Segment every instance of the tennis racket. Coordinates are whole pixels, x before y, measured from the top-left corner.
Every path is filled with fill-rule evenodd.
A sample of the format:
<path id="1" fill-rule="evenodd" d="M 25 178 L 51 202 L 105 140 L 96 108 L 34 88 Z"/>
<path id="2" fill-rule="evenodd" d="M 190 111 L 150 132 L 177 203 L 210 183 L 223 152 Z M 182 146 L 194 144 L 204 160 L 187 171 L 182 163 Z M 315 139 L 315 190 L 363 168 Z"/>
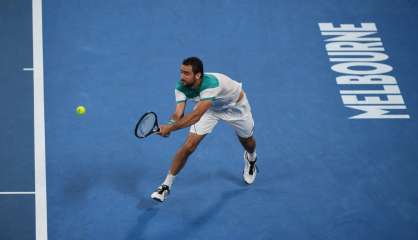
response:
<path id="1" fill-rule="evenodd" d="M 157 115 L 153 112 L 147 112 L 139 119 L 136 125 L 135 130 L 135 136 L 139 138 L 144 138 L 148 136 L 159 132 L 160 130 L 158 123 Z"/>

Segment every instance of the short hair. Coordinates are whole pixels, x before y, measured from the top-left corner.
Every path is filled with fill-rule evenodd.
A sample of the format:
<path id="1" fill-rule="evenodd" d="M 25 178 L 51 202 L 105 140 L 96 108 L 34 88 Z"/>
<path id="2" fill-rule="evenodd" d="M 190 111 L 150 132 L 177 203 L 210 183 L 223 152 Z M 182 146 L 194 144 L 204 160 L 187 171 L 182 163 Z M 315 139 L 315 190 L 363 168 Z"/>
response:
<path id="1" fill-rule="evenodd" d="M 201 73 L 201 78 L 203 77 L 204 71 L 203 62 L 197 57 L 189 57 L 185 59 L 184 59 L 182 63 L 184 65 L 190 65 L 192 66 L 192 70 L 194 74 Z"/>

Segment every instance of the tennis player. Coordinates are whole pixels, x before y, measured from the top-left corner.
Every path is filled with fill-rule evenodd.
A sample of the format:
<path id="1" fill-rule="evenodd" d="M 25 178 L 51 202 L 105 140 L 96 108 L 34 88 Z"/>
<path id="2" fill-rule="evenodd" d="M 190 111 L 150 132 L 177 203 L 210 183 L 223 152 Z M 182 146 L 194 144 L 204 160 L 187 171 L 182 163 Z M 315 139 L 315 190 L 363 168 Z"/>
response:
<path id="1" fill-rule="evenodd" d="M 220 73 L 204 73 L 203 63 L 198 57 L 191 57 L 183 60 L 181 67 L 181 80 L 177 82 L 175 90 L 176 104 L 177 102 L 175 111 L 167 125 L 161 125 L 159 135 L 167 138 L 171 132 L 188 127 L 190 127 L 190 132 L 184 144 L 179 148 L 174 157 L 169 171 L 164 181 L 151 196 L 154 199 L 162 202 L 166 199 L 171 189 L 174 179 L 184 166 L 188 158 L 207 134 L 211 133 L 217 123 L 221 120 L 226 122 L 234 128 L 240 142 L 244 149 L 244 163 L 243 179 L 248 184 L 252 184 L 255 180 L 257 171 L 256 164 L 256 142 L 253 136 L 254 124 L 250 106 L 245 93 L 242 88 L 241 84 Z M 188 99 L 192 99 L 196 102 L 193 111 L 188 114 L 184 115 L 185 106 Z"/>

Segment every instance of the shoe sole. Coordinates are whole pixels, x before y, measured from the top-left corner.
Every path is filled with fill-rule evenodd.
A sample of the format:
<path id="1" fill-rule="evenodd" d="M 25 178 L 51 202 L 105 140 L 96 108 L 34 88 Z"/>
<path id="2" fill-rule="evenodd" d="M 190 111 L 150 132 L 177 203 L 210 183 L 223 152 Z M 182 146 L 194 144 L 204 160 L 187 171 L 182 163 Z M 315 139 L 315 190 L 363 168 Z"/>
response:
<path id="1" fill-rule="evenodd" d="M 155 200 L 155 201 L 162 202 L 164 201 L 158 198 L 151 198 Z"/>
<path id="2" fill-rule="evenodd" d="M 251 183 L 247 182 L 243 176 L 243 181 L 248 185 L 249 185 L 253 184 L 255 180 Z M 241 173 L 244 174 L 244 171 Z"/>
<path id="3" fill-rule="evenodd" d="M 247 185 L 251 185 L 255 182 L 254 181 L 251 183 L 248 182 L 244 180 L 244 181 Z"/>

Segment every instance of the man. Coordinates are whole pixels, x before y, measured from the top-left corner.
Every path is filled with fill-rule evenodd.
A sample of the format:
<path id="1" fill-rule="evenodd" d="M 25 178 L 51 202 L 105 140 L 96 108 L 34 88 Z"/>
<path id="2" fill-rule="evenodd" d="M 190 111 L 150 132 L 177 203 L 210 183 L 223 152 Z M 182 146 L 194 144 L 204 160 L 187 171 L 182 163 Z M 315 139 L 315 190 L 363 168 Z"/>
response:
<path id="1" fill-rule="evenodd" d="M 211 132 L 219 120 L 223 120 L 233 126 L 240 142 L 244 148 L 244 161 L 245 163 L 243 175 L 244 181 L 248 184 L 252 184 L 255 179 L 257 171 L 256 166 L 256 143 L 253 136 L 254 122 L 252 116 L 251 109 L 246 96 L 239 83 L 220 73 L 204 73 L 203 64 L 199 58 L 195 57 L 191 57 L 183 60 L 181 67 L 181 80 L 177 83 L 175 91 L 176 101 L 177 102 L 175 111 L 167 125 L 161 125 L 159 135 L 167 138 L 171 132 L 190 126 L 190 132 L 184 144 L 180 147 L 175 155 L 170 169 L 164 181 L 151 196 L 154 200 L 164 201 L 170 192 L 172 184 L 176 176 L 184 166 L 188 158 L 193 152 L 204 137 Z M 187 99 L 192 99 L 197 103 L 191 113 L 184 115 L 185 108 Z"/>

